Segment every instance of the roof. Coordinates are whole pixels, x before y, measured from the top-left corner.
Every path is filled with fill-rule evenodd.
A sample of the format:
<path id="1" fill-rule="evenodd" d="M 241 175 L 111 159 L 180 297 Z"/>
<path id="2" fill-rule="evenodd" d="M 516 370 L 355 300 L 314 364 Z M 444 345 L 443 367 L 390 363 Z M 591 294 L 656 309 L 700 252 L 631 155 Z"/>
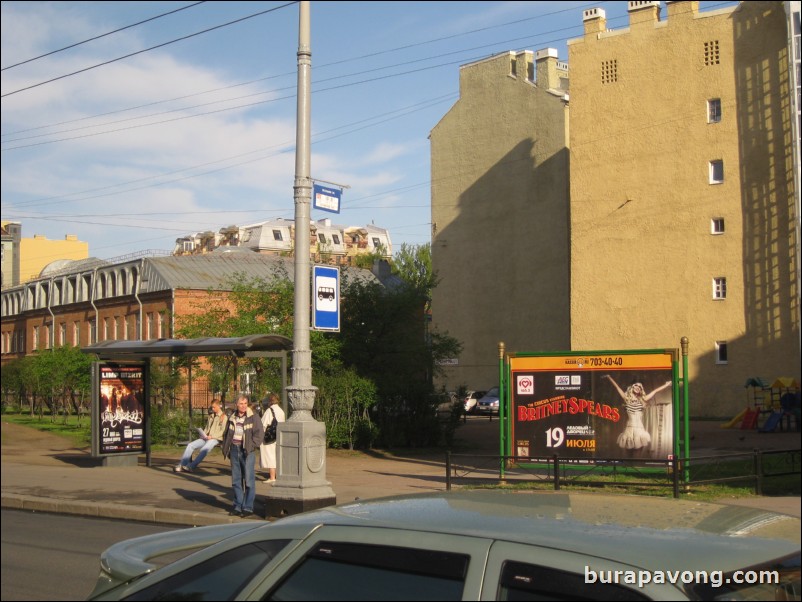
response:
<path id="1" fill-rule="evenodd" d="M 162 339 L 142 341 L 131 340 L 115 341 L 104 341 L 82 348 L 81 352 L 97 354 L 100 359 L 120 360 L 153 357 L 165 357 L 231 355 L 241 357 L 269 352 L 283 352 L 292 348 L 292 340 L 284 336 L 275 334 L 265 335 L 258 334 L 232 338 L 218 338 L 210 337 L 194 339 Z"/>
<path id="2" fill-rule="evenodd" d="M 203 290 L 213 289 L 230 290 L 230 283 L 235 274 L 243 274 L 246 279 L 260 279 L 269 280 L 286 276 L 290 281 L 294 281 L 294 258 L 267 254 L 234 252 L 202 255 L 174 256 L 149 258 L 144 262 L 142 277 L 142 292 L 151 292 L 174 289 Z M 343 266 L 340 271 L 353 280 L 359 281 L 378 282 L 377 278 L 368 270 Z"/>
<path id="3" fill-rule="evenodd" d="M 383 526 L 390 528 L 418 529 L 424 532 L 492 537 L 498 540 L 534 544 L 554 550 L 569 550 L 576 553 L 611 559 L 636 567 L 658 571 L 695 569 L 728 571 L 755 565 L 756 558 L 771 559 L 800 552 L 800 519 L 763 510 L 696 501 L 640 496 L 551 492 L 525 492 L 490 490 L 472 490 L 357 501 L 309 513 L 284 518 L 276 524 L 306 523 Z"/>

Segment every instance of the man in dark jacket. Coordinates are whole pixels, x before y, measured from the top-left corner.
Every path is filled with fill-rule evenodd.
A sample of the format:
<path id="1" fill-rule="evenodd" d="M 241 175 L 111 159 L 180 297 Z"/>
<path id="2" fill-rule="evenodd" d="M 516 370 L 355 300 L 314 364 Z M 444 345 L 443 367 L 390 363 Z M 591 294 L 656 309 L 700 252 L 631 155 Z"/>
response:
<path id="1" fill-rule="evenodd" d="M 234 505 L 229 514 L 244 517 L 253 515 L 255 496 L 255 461 L 264 437 L 264 428 L 258 415 L 251 409 L 248 396 L 243 394 L 238 397 L 236 409 L 229 419 L 224 438 L 222 448 L 224 457 L 230 458 L 234 499 Z"/>

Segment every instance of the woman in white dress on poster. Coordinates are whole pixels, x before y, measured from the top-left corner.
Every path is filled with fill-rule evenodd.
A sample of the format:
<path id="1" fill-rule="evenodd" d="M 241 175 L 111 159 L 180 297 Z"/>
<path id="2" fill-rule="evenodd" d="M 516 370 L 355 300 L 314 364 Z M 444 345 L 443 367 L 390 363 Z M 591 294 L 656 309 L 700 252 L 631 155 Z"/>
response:
<path id="1" fill-rule="evenodd" d="M 630 451 L 637 451 L 650 445 L 652 439 L 650 434 L 645 428 L 643 422 L 643 413 L 649 403 L 657 393 L 671 386 L 672 382 L 668 381 L 647 394 L 641 383 L 635 383 L 631 385 L 624 391 L 609 374 L 603 377 L 609 379 L 623 400 L 627 414 L 627 423 L 623 432 L 618 436 L 617 443 L 623 449 Z"/>

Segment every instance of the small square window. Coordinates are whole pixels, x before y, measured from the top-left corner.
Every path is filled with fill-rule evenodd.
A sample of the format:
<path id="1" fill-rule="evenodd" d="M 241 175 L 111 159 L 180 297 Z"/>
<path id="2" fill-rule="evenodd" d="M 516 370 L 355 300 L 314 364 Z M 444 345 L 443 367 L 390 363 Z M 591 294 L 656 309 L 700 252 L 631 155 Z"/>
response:
<path id="1" fill-rule="evenodd" d="M 709 162 L 709 171 L 710 183 L 713 184 L 722 183 L 724 180 L 724 175 L 723 160 L 715 160 Z"/>
<path id="2" fill-rule="evenodd" d="M 274 238 L 275 241 L 283 241 L 282 231 L 278 230 L 274 230 L 272 231 Z"/>
<path id="3" fill-rule="evenodd" d="M 713 279 L 713 299 L 719 300 L 726 299 L 727 295 L 727 284 L 726 277 L 717 277 Z"/>
<path id="4" fill-rule="evenodd" d="M 721 99 L 709 99 L 708 102 L 708 123 L 719 123 L 721 120 Z"/>
<path id="5" fill-rule="evenodd" d="M 712 218 L 711 223 L 711 234 L 723 234 L 725 231 L 725 225 L 724 218 L 720 217 L 715 217 L 717 218 Z"/>
<path id="6" fill-rule="evenodd" d="M 716 341 L 716 364 L 724 364 L 728 363 L 728 358 L 727 341 Z"/>
<path id="7" fill-rule="evenodd" d="M 372 239 L 373 245 L 375 248 L 379 248 L 381 246 L 381 242 L 379 238 L 377 237 L 373 237 Z"/>

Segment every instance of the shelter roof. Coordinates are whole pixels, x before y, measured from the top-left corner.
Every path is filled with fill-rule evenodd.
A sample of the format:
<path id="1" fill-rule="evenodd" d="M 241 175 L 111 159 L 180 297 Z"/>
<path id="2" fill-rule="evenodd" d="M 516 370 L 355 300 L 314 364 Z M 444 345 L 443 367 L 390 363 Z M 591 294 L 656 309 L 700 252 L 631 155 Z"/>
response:
<path id="1" fill-rule="evenodd" d="M 212 337 L 193 339 L 160 339 L 144 341 L 127 340 L 121 341 L 104 341 L 82 348 L 81 352 L 97 354 L 100 359 L 114 360 L 137 359 L 156 357 L 205 356 L 233 355 L 239 357 L 253 356 L 267 352 L 284 352 L 292 348 L 292 340 L 284 336 L 275 334 L 259 334 L 230 338 L 216 338 Z"/>

